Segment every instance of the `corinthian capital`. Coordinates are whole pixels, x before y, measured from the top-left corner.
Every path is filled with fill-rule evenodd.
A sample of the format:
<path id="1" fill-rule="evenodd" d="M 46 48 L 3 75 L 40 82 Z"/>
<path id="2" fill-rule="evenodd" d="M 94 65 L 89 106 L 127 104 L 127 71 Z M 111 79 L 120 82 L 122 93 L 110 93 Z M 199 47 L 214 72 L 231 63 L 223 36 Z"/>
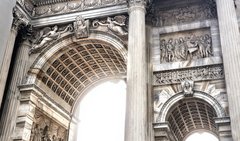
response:
<path id="1" fill-rule="evenodd" d="M 14 19 L 13 20 L 12 29 L 17 32 L 23 27 L 26 27 L 29 23 L 29 21 L 25 18 L 24 18 L 22 14 L 21 15 L 15 6 L 13 9 L 13 15 Z"/>

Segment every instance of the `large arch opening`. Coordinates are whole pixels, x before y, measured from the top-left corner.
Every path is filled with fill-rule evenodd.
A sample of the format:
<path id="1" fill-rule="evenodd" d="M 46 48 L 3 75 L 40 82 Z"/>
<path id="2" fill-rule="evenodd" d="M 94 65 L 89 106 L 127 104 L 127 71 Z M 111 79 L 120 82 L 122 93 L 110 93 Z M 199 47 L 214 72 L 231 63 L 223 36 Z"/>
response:
<path id="1" fill-rule="evenodd" d="M 89 92 L 84 98 L 81 102 L 79 106 L 79 116 L 80 122 L 78 128 L 78 134 L 77 141 L 92 141 L 99 140 L 112 141 L 113 139 L 116 141 L 123 141 L 124 139 L 125 112 L 126 102 L 126 83 L 122 80 L 122 81 L 106 82 L 96 87 Z M 93 135 L 93 130 L 97 131 Z"/>
<path id="2" fill-rule="evenodd" d="M 72 34 L 67 35 L 60 39 L 49 44 L 36 58 L 28 73 L 26 84 L 29 85 L 37 86 L 43 94 L 44 106 L 36 107 L 40 113 L 50 117 L 60 124 L 64 123 L 70 141 L 77 137 L 77 125 L 79 122 L 78 108 L 82 100 L 88 93 L 90 91 L 97 86 L 105 82 L 117 80 L 123 80 L 123 76 L 126 72 L 127 50 L 126 44 L 119 38 L 111 34 L 95 31 L 91 31 L 89 38 L 81 39 L 76 39 L 74 35 Z M 54 128 L 50 127 L 50 131 Z"/>

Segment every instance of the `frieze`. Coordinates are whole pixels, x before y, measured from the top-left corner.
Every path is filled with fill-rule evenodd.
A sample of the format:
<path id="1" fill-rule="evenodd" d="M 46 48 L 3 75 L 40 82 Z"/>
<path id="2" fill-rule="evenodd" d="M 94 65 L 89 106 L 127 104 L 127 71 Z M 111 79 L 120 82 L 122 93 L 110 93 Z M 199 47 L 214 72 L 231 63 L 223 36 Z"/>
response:
<path id="1" fill-rule="evenodd" d="M 109 6 L 123 4 L 127 2 L 124 0 L 92 0 L 74 1 L 69 1 L 64 3 L 61 1 L 63 3 L 55 3 L 49 4 L 51 3 L 45 4 L 41 3 L 37 4 L 33 4 L 32 1 L 17 0 L 19 1 L 18 2 L 21 6 L 23 8 L 33 17 L 41 17 L 53 15 L 57 14 L 73 12 L 77 11 L 81 11 L 89 9 L 98 8 Z"/>
<path id="2" fill-rule="evenodd" d="M 219 65 L 221 64 L 218 65 L 206 66 L 190 68 L 174 70 L 163 71 L 154 73 L 154 84 L 157 85 L 164 85 L 169 84 L 180 83 L 183 81 L 197 81 L 206 80 L 219 79 L 224 78 L 224 72 L 223 65 Z"/>
<path id="3" fill-rule="evenodd" d="M 199 5 L 195 5 L 183 8 L 176 9 L 170 10 L 156 10 L 152 18 L 152 23 L 155 27 L 171 25 L 185 23 L 189 22 L 202 20 L 206 19 L 217 18 L 217 13 L 216 6 L 215 2 L 213 3 L 211 3 Z"/>
<path id="4" fill-rule="evenodd" d="M 209 27 L 204 29 L 202 29 L 187 31 L 179 32 L 175 33 L 161 34 L 160 37 L 160 62 L 162 63 L 171 62 L 184 61 L 189 60 L 202 58 L 211 57 L 213 56 L 212 49 L 212 41 Z"/>

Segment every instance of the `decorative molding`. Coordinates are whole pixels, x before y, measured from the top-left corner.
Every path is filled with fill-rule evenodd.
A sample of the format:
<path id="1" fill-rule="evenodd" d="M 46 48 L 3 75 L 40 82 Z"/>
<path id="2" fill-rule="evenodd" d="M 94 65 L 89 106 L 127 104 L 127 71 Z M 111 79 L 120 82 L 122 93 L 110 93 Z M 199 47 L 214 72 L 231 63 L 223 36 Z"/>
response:
<path id="1" fill-rule="evenodd" d="M 21 6 L 21 7 L 25 9 L 31 17 L 43 17 L 48 16 L 68 13 L 82 11 L 92 9 L 100 8 L 104 7 L 117 5 L 122 4 L 126 4 L 126 1 L 124 0 L 92 0 L 76 1 L 60 2 L 62 3 L 57 2 L 57 1 L 45 3 L 33 4 L 32 2 L 28 1 L 26 1 L 18 0 L 18 2 Z"/>
<path id="2" fill-rule="evenodd" d="M 21 89 L 21 94 L 27 93 L 31 93 L 35 95 L 40 100 L 44 103 L 50 107 L 55 111 L 65 118 L 65 119 L 70 120 L 69 118 L 70 116 L 71 118 L 72 114 L 65 109 L 59 104 L 51 98 L 40 88 L 35 84 L 26 84 L 22 85 L 19 85 L 18 88 L 23 89 L 22 91 Z M 62 114 L 62 112 L 57 109 L 53 106 L 50 106 L 53 104 L 60 109 L 66 114 L 69 116 L 68 118 L 67 116 Z M 39 95 L 35 90 L 34 91 L 35 88 L 38 92 L 39 92 L 44 96 Z M 30 89 L 24 90 L 25 89 L 27 88 L 30 88 Z M 44 99 L 46 98 L 47 100 Z M 50 101 L 51 103 L 48 102 Z M 34 89 L 33 89 L 31 88 L 34 88 Z M 35 102 L 34 104 L 36 104 Z"/>
<path id="3" fill-rule="evenodd" d="M 155 85 L 164 85 L 171 84 L 180 83 L 183 81 L 199 81 L 206 80 L 221 79 L 225 77 L 224 75 L 224 71 L 222 63 L 218 65 L 213 65 L 197 67 L 186 68 L 184 69 L 179 69 L 164 71 L 154 72 L 154 76 L 153 83 Z"/>

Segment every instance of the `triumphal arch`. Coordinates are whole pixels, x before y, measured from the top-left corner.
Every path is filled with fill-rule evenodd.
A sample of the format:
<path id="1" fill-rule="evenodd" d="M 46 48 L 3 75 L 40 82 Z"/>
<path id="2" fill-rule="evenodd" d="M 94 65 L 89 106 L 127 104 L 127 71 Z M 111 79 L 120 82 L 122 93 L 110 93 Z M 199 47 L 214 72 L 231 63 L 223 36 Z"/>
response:
<path id="1" fill-rule="evenodd" d="M 214 135 L 221 141 L 240 141 L 240 89 L 239 85 L 240 79 L 240 41 L 238 20 L 240 15 L 238 6 L 240 2 L 231 0 L 108 0 L 17 0 L 15 6 L 12 11 L 13 19 L 6 47 L 2 50 L 4 54 L 0 72 L 0 99 L 1 103 L 0 136 L 0 141 L 76 141 L 79 119 L 78 115 L 79 105 L 86 94 L 96 86 L 104 82 L 114 80 L 125 80 L 127 84 L 127 100 L 125 134 L 125 141 L 183 141 L 193 133 L 204 131 Z"/>

